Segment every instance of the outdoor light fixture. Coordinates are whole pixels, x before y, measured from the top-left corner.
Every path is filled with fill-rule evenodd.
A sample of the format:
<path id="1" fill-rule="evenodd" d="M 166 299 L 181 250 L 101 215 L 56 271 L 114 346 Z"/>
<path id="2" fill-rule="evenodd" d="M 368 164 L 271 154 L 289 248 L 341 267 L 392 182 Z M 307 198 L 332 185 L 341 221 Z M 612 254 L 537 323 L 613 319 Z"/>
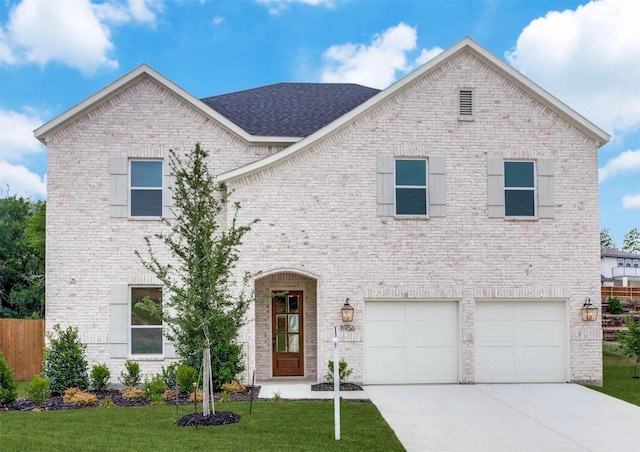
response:
<path id="1" fill-rule="evenodd" d="M 595 321 L 597 318 L 598 308 L 591 303 L 590 298 L 586 298 L 583 306 L 580 311 L 582 320 L 585 321 Z"/>
<path id="2" fill-rule="evenodd" d="M 349 298 L 346 298 L 346 299 L 345 303 L 341 309 L 342 321 L 345 323 L 349 323 L 353 321 L 354 309 L 349 303 Z"/>

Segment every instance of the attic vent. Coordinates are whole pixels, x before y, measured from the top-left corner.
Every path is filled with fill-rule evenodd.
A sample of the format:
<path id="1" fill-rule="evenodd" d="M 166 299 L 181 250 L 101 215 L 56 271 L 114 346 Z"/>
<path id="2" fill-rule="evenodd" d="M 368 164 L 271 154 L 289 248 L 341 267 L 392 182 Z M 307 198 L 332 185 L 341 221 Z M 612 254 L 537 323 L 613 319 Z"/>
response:
<path id="1" fill-rule="evenodd" d="M 460 89 L 459 92 L 459 119 L 473 119 L 473 91 L 470 89 Z"/>

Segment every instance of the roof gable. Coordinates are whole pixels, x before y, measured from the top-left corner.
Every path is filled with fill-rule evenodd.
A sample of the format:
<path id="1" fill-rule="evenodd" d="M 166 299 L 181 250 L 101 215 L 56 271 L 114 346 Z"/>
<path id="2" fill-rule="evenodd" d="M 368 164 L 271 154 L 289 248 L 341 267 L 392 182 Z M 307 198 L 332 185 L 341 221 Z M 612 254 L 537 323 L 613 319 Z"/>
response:
<path id="1" fill-rule="evenodd" d="M 379 90 L 355 84 L 301 83 L 280 83 L 252 89 L 200 99 L 206 104 L 239 126 L 251 135 L 305 137 L 327 125 L 355 108 L 379 92 Z"/>
<path id="2" fill-rule="evenodd" d="M 319 140 L 344 126 L 427 73 L 435 70 L 459 53 L 467 50 L 498 73 L 565 119 L 571 124 L 601 145 L 605 144 L 611 138 L 608 134 L 523 75 L 470 38 L 467 37 L 415 70 L 328 125 L 278 153 L 239 168 L 229 171 L 218 176 L 219 181 L 227 181 L 243 177 L 271 166 L 300 152 Z"/>

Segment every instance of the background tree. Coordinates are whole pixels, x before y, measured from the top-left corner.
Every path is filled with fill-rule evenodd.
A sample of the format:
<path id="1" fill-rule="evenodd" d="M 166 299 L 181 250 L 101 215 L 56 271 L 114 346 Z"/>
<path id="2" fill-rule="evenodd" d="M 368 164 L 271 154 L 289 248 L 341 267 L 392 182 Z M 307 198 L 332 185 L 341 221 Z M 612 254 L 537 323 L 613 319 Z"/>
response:
<path id="1" fill-rule="evenodd" d="M 237 216 L 240 205 L 229 201 L 229 193 L 224 186 L 217 184 L 207 168 L 207 152 L 197 143 L 195 149 L 186 154 L 184 165 L 176 156 L 174 152 L 170 151 L 170 165 L 176 178 L 173 190 L 176 219 L 167 223 L 171 232 L 154 235 L 155 239 L 164 245 L 173 258 L 173 263 L 161 262 L 154 251 L 150 237 L 145 238 L 148 257 L 144 258 L 136 251 L 144 266 L 163 283 L 163 298 L 161 307 L 146 299 L 143 307 L 164 321 L 166 335 L 174 344 L 184 363 L 203 370 L 203 415 L 209 415 L 209 399 L 213 405 L 213 387 L 229 381 L 243 369 L 241 348 L 235 341 L 251 299 L 246 291 L 249 275 L 245 275 L 243 283 L 239 285 L 231 277 L 239 256 L 238 251 L 243 237 L 257 220 L 243 226 L 237 225 Z M 232 220 L 227 225 L 226 217 L 229 210 L 233 211 Z M 222 223 L 217 219 L 222 215 Z"/>
<path id="2" fill-rule="evenodd" d="M 41 201 L 36 202 L 14 195 L 0 198 L 0 317 L 29 318 L 38 318 L 44 316 L 45 288 L 44 280 L 45 264 L 45 226 L 46 210 L 45 203 Z"/>
<path id="3" fill-rule="evenodd" d="M 640 232 L 637 228 L 633 228 L 626 234 L 624 238 L 622 250 L 626 252 L 636 253 L 640 253 Z"/>
<path id="4" fill-rule="evenodd" d="M 601 229 L 600 234 L 600 247 L 603 248 L 617 249 L 615 243 L 611 237 L 610 234 L 608 227 L 603 229 Z"/>

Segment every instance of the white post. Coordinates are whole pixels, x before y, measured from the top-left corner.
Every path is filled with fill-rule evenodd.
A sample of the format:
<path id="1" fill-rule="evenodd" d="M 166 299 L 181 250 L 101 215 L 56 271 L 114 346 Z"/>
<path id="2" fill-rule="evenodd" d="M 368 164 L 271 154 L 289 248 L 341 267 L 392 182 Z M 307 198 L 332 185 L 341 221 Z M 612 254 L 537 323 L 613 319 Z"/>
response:
<path id="1" fill-rule="evenodd" d="M 335 440 L 340 440 L 340 392 L 339 369 L 339 357 L 338 342 L 337 327 L 334 327 L 334 335 L 333 339 L 334 347 L 334 353 L 333 360 L 334 364 L 333 368 L 334 392 L 334 409 L 335 431 Z"/>

